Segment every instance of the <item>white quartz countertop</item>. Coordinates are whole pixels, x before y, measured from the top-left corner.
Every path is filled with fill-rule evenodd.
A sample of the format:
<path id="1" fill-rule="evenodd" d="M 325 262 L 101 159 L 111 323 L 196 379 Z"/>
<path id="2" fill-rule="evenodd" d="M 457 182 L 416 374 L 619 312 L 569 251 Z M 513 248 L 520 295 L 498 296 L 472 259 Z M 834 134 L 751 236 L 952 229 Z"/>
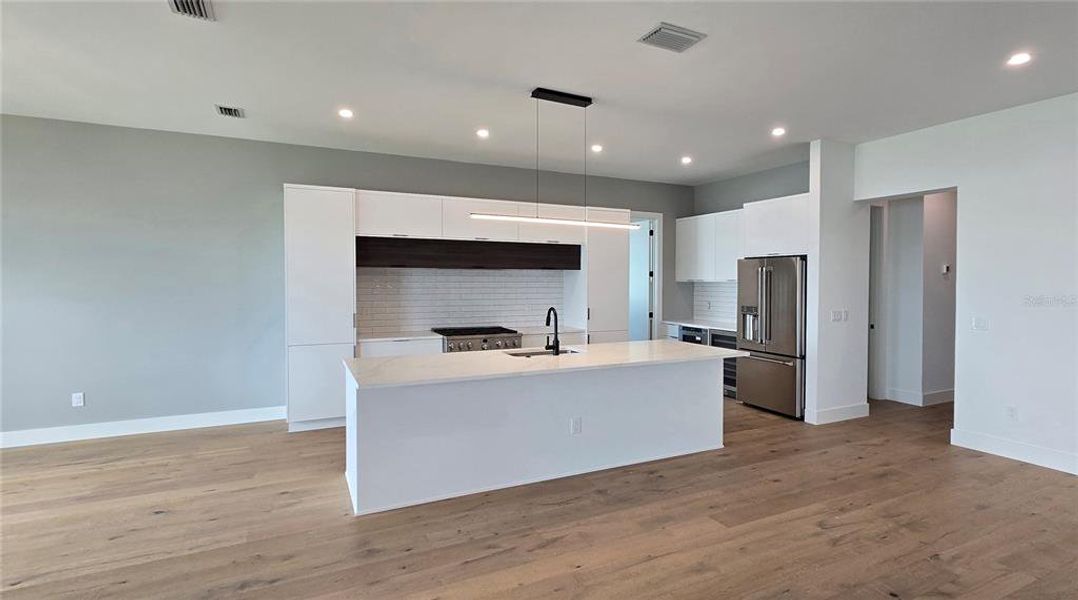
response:
<path id="1" fill-rule="evenodd" d="M 667 340 L 622 342 L 566 347 L 579 352 L 557 356 L 513 357 L 502 351 L 448 353 L 433 355 L 347 359 L 343 362 L 350 370 L 360 389 L 467 381 L 568 372 L 578 370 L 618 368 L 654 364 L 726 359 L 747 356 L 746 352 Z"/>
<path id="2" fill-rule="evenodd" d="M 441 339 L 442 335 L 436 334 L 429 330 L 424 331 L 381 332 L 375 333 L 362 333 L 357 336 L 357 340 L 361 342 L 366 341 L 387 341 L 410 340 L 433 339 Z"/>
<path id="3" fill-rule="evenodd" d="M 670 319 L 664 319 L 663 323 L 708 329 L 714 329 L 736 333 L 737 330 L 736 323 L 730 322 L 721 322 L 704 320 L 688 319 L 684 320 Z"/>

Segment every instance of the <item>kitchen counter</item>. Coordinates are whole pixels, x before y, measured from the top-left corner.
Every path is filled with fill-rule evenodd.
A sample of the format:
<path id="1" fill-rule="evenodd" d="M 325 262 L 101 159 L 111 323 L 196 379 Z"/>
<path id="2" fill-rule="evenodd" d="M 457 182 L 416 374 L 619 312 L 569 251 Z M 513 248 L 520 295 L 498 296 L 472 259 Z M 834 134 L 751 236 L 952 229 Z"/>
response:
<path id="1" fill-rule="evenodd" d="M 715 329 L 733 333 L 736 333 L 737 327 L 735 322 L 721 322 L 704 320 L 688 319 L 684 320 L 670 319 L 664 319 L 662 323 L 667 324 L 700 328 L 705 329 Z"/>
<path id="2" fill-rule="evenodd" d="M 390 341 L 411 340 L 434 339 L 440 339 L 444 337 L 429 330 L 422 331 L 384 332 L 374 333 L 362 333 L 357 335 L 357 341 L 363 342 L 366 341 Z"/>
<path id="3" fill-rule="evenodd" d="M 739 351 L 661 340 L 599 344 L 576 347 L 581 353 L 557 356 L 513 357 L 499 351 L 453 353 L 433 355 L 350 359 L 345 361 L 346 454 L 345 473 L 354 514 L 361 515 L 470 494 L 687 454 L 723 448 L 723 359 L 745 355 Z"/>
<path id="4" fill-rule="evenodd" d="M 360 389 L 467 381 L 572 371 L 731 358 L 748 355 L 744 352 L 664 340 L 653 340 L 565 347 L 576 352 L 553 356 L 515 357 L 503 351 L 452 353 L 434 355 L 383 357 L 348 359 L 344 361 Z"/>

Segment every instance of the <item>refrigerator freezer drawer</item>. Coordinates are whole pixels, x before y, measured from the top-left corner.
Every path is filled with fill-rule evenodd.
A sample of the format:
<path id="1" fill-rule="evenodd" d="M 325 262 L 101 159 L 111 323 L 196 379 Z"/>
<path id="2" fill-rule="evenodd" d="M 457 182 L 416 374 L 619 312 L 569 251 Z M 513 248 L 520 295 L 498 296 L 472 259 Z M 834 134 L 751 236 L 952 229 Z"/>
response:
<path id="1" fill-rule="evenodd" d="M 751 352 L 750 356 L 737 358 L 737 398 L 744 403 L 797 418 L 803 418 L 803 392 L 804 388 L 803 369 L 803 360 L 782 356 Z"/>

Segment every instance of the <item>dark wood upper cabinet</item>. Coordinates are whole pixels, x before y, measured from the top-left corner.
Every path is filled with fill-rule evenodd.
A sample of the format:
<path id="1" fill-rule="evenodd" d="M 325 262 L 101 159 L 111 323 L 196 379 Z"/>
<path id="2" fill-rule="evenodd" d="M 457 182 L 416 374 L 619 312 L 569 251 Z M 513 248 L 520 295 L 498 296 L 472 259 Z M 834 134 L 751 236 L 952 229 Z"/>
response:
<path id="1" fill-rule="evenodd" d="M 579 245 L 432 239 L 386 238 L 358 236 L 356 240 L 356 265 L 360 267 L 394 267 L 468 269 L 525 269 L 580 270 L 581 253 Z"/>

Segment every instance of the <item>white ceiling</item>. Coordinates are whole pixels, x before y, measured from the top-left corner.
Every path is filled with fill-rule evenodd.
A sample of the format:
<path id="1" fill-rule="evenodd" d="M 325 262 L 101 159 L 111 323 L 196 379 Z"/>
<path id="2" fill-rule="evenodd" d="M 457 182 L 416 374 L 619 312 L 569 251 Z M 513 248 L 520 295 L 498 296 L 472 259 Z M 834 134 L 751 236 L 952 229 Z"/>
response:
<path id="1" fill-rule="evenodd" d="M 820 137 L 861 142 L 1078 90 L 1078 4 L 986 3 L 597 3 L 403 4 L 381 3 L 215 3 L 218 22 L 207 23 L 171 14 L 165 0 L 134 3 L 3 3 L 3 109 L 6 113 L 524 167 L 535 166 L 535 104 L 527 95 L 535 85 L 594 96 L 596 104 L 588 110 L 588 143 L 603 143 L 605 152 L 589 156 L 589 173 L 646 180 L 693 184 L 806 159 L 806 141 Z M 584 152 L 579 109 L 543 106 L 542 168 L 579 172 Z M 661 20 L 706 32 L 709 37 L 683 55 L 645 46 L 635 40 Z M 1006 69 L 1002 63 L 1018 48 L 1034 52 L 1034 62 L 1023 69 Z M 247 120 L 232 120 L 215 115 L 214 103 L 245 107 Z M 790 130 L 785 139 L 773 140 L 768 131 L 778 123 Z M 335 113 L 343 105 L 356 111 L 353 121 L 341 121 Z M 479 141 L 473 133 L 481 125 L 493 131 L 489 140 Z M 696 159 L 688 168 L 678 163 L 685 153 Z"/>

